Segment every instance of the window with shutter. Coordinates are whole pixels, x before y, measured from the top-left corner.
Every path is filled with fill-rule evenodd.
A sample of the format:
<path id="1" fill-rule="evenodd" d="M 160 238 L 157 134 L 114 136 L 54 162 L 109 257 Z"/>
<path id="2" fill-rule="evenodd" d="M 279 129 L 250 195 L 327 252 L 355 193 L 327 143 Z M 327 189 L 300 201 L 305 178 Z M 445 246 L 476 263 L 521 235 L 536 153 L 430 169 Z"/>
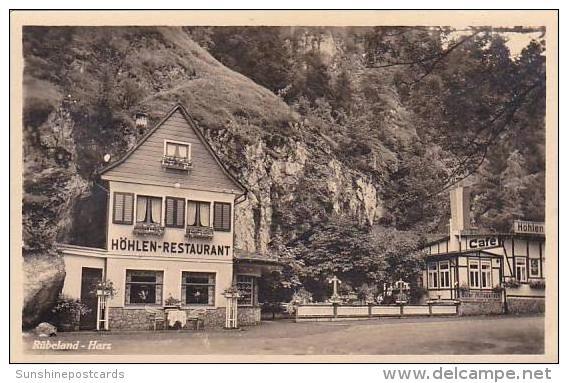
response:
<path id="1" fill-rule="evenodd" d="M 231 231 L 231 204 L 227 203 L 215 202 L 214 205 L 214 220 L 213 227 L 214 225 L 214 230 L 219 231 Z"/>
<path id="2" fill-rule="evenodd" d="M 113 200 L 113 223 L 118 224 L 133 224 L 133 212 L 134 194 L 130 193 L 115 192 Z"/>
<path id="3" fill-rule="evenodd" d="M 185 204 L 185 199 L 179 198 L 170 197 L 166 197 L 166 219 L 165 221 L 166 227 L 184 228 Z"/>

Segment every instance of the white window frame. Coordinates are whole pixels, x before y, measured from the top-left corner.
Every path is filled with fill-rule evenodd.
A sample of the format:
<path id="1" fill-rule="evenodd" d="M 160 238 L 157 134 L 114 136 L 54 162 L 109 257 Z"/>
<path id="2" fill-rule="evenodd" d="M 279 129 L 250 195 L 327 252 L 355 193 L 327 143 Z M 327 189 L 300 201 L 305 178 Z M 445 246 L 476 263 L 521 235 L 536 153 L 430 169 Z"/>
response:
<path id="1" fill-rule="evenodd" d="M 516 257 L 515 260 L 515 275 L 518 281 L 522 282 L 526 282 L 528 280 L 527 275 L 527 258 L 525 257 Z"/>
<path id="2" fill-rule="evenodd" d="M 238 302 L 238 306 L 251 307 L 256 305 L 258 301 L 257 293 L 257 289 L 258 277 L 254 275 L 238 274 L 236 282 L 237 288 L 240 292 L 242 287 L 239 287 L 239 285 L 250 285 L 250 291 L 251 295 L 250 298 L 251 302 Z M 248 281 L 239 281 L 239 278 L 248 279 Z M 244 298 L 244 294 L 242 297 Z"/>
<path id="3" fill-rule="evenodd" d="M 444 262 L 439 262 L 438 268 L 439 280 L 439 287 L 442 288 L 450 288 L 451 286 L 450 262 L 448 261 L 442 261 Z M 445 275 L 447 275 L 447 283 L 445 283 Z M 442 270 L 442 266 L 447 266 L 447 268 Z"/>
<path id="4" fill-rule="evenodd" d="M 528 272 L 530 278 L 538 278 L 540 277 L 541 267 L 541 263 L 539 258 L 529 258 Z M 535 274 L 532 273 L 532 267 L 531 263 L 534 261 L 536 261 L 537 267 L 537 273 Z"/>
<path id="5" fill-rule="evenodd" d="M 439 275 L 438 270 L 439 272 L 438 263 L 436 262 L 429 262 L 427 266 L 428 273 L 427 278 L 428 276 L 428 288 L 436 289 L 439 288 Z M 434 266 L 434 268 L 431 267 Z"/>
<path id="6" fill-rule="evenodd" d="M 468 260 L 468 272 L 469 284 L 470 288 L 480 288 L 480 264 L 479 260 Z M 472 264 L 473 265 L 477 266 L 477 268 L 472 268 Z M 474 277 L 477 276 L 477 278 Z"/>
<path id="7" fill-rule="evenodd" d="M 480 265 L 480 287 L 483 289 L 492 288 L 492 261 L 490 260 L 481 260 Z M 486 270 L 483 266 L 487 266 Z M 485 278 L 485 284 L 484 281 L 484 276 Z"/>
<path id="8" fill-rule="evenodd" d="M 215 307 L 216 303 L 216 299 L 217 279 L 217 272 L 207 271 L 182 271 L 181 276 L 181 282 L 182 290 L 181 294 L 182 300 L 182 305 L 187 306 L 202 306 Z M 187 289 L 184 294 L 184 290 L 189 286 L 198 286 L 207 287 L 209 297 L 209 289 L 212 289 L 212 302 L 207 304 L 187 303 Z M 200 283 L 188 283 L 184 280 L 184 276 L 187 277 L 191 274 L 195 275 L 199 274 L 203 275 L 207 275 L 208 277 L 213 276 L 213 283 L 202 284 Z"/>
<path id="9" fill-rule="evenodd" d="M 125 306 L 142 306 L 146 305 L 153 306 L 163 306 L 164 282 L 164 270 L 155 270 L 137 269 L 125 269 L 125 292 L 124 296 L 125 300 Z M 149 285 L 154 287 L 154 293 L 155 301 L 153 302 L 142 303 L 136 302 L 131 302 L 132 298 L 132 285 Z M 129 272 L 132 279 L 132 274 L 141 273 L 154 273 L 156 280 L 155 282 L 135 282 L 129 281 Z"/>
<path id="10" fill-rule="evenodd" d="M 187 159 L 190 160 L 191 158 L 191 143 L 182 141 L 171 140 L 169 139 L 165 139 L 164 141 L 163 152 L 164 156 L 167 156 L 167 147 L 168 143 L 179 145 L 184 145 L 188 147 L 188 154 Z"/>

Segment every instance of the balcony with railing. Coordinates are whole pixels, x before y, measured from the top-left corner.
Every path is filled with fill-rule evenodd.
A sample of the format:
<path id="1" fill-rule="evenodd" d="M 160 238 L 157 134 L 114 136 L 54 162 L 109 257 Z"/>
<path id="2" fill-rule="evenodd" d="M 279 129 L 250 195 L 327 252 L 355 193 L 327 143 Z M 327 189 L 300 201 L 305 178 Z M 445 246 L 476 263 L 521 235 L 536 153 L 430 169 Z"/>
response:
<path id="1" fill-rule="evenodd" d="M 185 171 L 189 172 L 192 168 L 192 163 L 191 159 L 184 157 L 178 157 L 174 156 L 164 155 L 161 162 L 163 168 L 178 170 Z"/>
<path id="2" fill-rule="evenodd" d="M 212 239 L 214 235 L 214 231 L 212 227 L 202 226 L 187 226 L 186 229 L 186 237 L 190 239 Z"/>

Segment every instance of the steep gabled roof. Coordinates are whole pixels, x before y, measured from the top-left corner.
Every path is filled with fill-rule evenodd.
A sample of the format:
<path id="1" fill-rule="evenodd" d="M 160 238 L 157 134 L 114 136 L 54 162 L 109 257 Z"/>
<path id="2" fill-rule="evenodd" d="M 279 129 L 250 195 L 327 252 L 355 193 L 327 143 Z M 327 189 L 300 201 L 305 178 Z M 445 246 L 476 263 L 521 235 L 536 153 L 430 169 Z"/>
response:
<path id="1" fill-rule="evenodd" d="M 206 140 L 201 131 L 196 125 L 191 116 L 183 106 L 178 103 L 151 129 L 143 136 L 138 141 L 135 146 L 125 153 L 121 158 L 105 167 L 99 171 L 99 175 L 103 175 L 123 163 L 145 143 L 164 123 L 170 119 L 175 112 L 179 111 L 187 122 L 189 126 L 193 130 L 200 141 L 211 155 L 224 174 L 229 178 L 239 191 L 245 194 L 247 190 L 245 186 L 231 174 L 227 168 L 223 164 L 214 150 L 207 140 Z"/>

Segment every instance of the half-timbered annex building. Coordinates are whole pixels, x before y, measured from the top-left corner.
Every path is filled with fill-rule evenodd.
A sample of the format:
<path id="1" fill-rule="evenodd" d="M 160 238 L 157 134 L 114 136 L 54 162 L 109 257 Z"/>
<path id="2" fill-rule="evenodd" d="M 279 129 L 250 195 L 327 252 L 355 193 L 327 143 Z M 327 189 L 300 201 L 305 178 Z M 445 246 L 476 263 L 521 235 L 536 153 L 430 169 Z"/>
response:
<path id="1" fill-rule="evenodd" d="M 450 192 L 451 216 L 449 234 L 427 244 L 426 268 L 423 273 L 423 283 L 428 292 L 428 298 L 434 300 L 485 300 L 498 299 L 503 301 L 505 307 L 513 311 L 540 311 L 544 310 L 545 284 L 545 236 L 544 223 L 517 220 L 512 223 L 510 232 L 504 233 L 485 232 L 470 226 L 470 187 L 459 186 Z"/>

